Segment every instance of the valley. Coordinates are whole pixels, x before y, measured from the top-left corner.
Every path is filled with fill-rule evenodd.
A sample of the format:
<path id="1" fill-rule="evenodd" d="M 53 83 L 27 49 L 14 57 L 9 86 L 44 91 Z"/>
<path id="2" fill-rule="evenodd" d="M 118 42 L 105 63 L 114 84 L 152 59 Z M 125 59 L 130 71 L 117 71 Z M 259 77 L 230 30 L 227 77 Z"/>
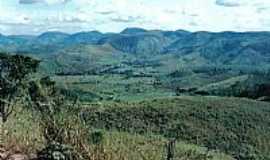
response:
<path id="1" fill-rule="evenodd" d="M 53 148 L 60 142 L 70 146 L 85 159 L 109 160 L 126 159 L 154 159 L 166 159 L 166 146 L 173 138 L 176 142 L 175 153 L 176 159 L 193 160 L 246 160 L 269 159 L 270 137 L 270 47 L 270 32 L 192 32 L 181 30 L 172 31 L 152 30 L 147 30 L 140 28 L 128 28 L 119 33 L 103 33 L 95 31 L 70 34 L 59 32 L 47 32 L 37 36 L 28 36 L 24 35 L 10 36 L 0 35 L 0 50 L 3 55 L 14 56 L 14 55 L 27 56 L 39 60 L 39 65 L 35 73 L 30 76 L 30 83 L 26 85 L 30 89 L 22 95 L 29 95 L 22 101 L 30 108 L 16 110 L 15 114 L 8 120 L 6 127 L 8 137 L 6 141 L 7 146 L 18 141 L 20 150 L 28 154 L 40 149 L 47 154 L 51 153 L 50 146 L 46 146 L 49 138 L 54 138 Z M 25 136 L 29 130 L 37 130 L 30 136 Z M 44 128 L 49 130 L 48 136 L 44 135 Z M 42 109 L 43 102 L 48 107 Z M 46 101 L 54 103 L 48 105 Z"/>

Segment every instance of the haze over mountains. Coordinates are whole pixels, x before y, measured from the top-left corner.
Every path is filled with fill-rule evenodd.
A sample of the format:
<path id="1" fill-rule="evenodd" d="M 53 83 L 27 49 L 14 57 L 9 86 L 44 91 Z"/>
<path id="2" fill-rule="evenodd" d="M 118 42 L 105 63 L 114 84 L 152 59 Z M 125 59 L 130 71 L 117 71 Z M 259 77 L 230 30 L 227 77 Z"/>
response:
<path id="1" fill-rule="evenodd" d="M 140 28 L 128 28 L 119 33 L 102 33 L 97 31 L 83 32 L 72 34 L 68 34 L 60 32 L 47 32 L 37 36 L 28 36 L 24 35 L 10 36 L 0 35 L 0 51 L 12 53 L 26 54 L 42 60 L 41 68 L 44 72 L 56 75 L 102 75 L 126 77 L 130 79 L 138 77 L 144 78 L 154 83 L 160 84 L 161 88 L 170 90 L 169 94 L 179 94 L 180 93 L 227 96 L 240 96 L 252 98 L 260 98 L 268 95 L 270 67 L 270 32 L 218 32 L 220 33 L 202 31 L 200 32 L 190 32 L 183 30 L 170 31 L 154 30 L 147 30 Z"/>
<path id="2" fill-rule="evenodd" d="M 222 32 L 218 33 L 208 32 L 190 32 L 182 30 L 172 31 L 151 30 L 149 31 L 139 28 L 128 28 L 119 33 L 101 33 L 97 31 L 74 33 L 76 34 L 69 34 L 58 32 L 47 32 L 37 36 L 26 36 L 22 35 L 16 36 L 8 36 L 0 35 L 0 48 L 2 51 L 22 53 L 51 54 L 56 54 L 64 48 L 77 45 L 96 45 L 101 46 L 107 44 L 111 45 L 115 49 L 119 51 L 136 55 L 144 55 L 171 54 L 182 56 L 197 54 L 195 58 L 200 58 L 206 61 L 210 59 L 212 63 L 219 63 L 228 65 L 233 64 L 246 64 L 250 65 L 265 64 L 270 63 L 270 32 L 246 32 L 242 33 L 236 32 Z"/>

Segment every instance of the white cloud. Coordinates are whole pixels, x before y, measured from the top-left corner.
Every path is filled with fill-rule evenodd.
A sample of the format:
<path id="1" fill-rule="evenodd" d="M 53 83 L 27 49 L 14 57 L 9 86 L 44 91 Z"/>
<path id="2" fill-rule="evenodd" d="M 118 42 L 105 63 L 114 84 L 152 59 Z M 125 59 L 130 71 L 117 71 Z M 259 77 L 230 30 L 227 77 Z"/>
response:
<path id="1" fill-rule="evenodd" d="M 227 7 L 232 7 L 247 6 L 252 6 L 254 7 L 266 5 L 270 5 L 270 1 L 266 0 L 216 0 L 216 4 L 219 5 Z"/>
<path id="2" fill-rule="evenodd" d="M 5 32 L 9 34 L 17 34 L 16 24 L 21 24 L 28 27 L 21 27 L 17 25 L 17 28 L 25 29 L 29 33 L 33 33 L 42 32 L 53 29 L 69 32 L 74 32 L 93 29 L 100 30 L 104 32 L 117 32 L 127 27 L 142 27 L 148 29 L 164 29 L 169 30 L 184 29 L 193 31 L 200 30 L 220 31 L 227 30 L 243 31 L 250 30 L 270 30 L 270 16 L 270 1 L 266 0 L 199 0 L 146 0 L 57 0 L 19 0 L 29 5 L 22 5 L 16 0 L 0 1 L 0 15 L 1 32 L 5 27 Z"/>
<path id="3" fill-rule="evenodd" d="M 49 5 L 60 4 L 66 3 L 72 0 L 19 0 L 19 3 L 22 4 L 31 4 L 44 3 Z"/>
<path id="4" fill-rule="evenodd" d="M 216 0 L 216 4 L 219 5 L 227 7 L 235 7 L 243 5 L 240 1 L 234 0 Z"/>

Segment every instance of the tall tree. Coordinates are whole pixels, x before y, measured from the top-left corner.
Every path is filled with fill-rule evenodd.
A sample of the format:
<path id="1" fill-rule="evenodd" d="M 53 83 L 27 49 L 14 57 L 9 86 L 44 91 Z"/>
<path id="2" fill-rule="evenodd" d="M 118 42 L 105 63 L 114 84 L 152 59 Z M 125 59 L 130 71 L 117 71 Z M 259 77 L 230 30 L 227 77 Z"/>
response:
<path id="1" fill-rule="evenodd" d="M 0 145 L 3 145 L 3 127 L 9 116 L 13 111 L 15 106 L 15 102 L 22 97 L 22 90 L 25 88 L 26 80 L 27 79 L 29 74 L 30 74 L 37 71 L 36 70 L 39 64 L 39 61 L 37 60 L 32 59 L 32 58 L 19 55 L 9 55 L 2 53 L 0 53 Z"/>

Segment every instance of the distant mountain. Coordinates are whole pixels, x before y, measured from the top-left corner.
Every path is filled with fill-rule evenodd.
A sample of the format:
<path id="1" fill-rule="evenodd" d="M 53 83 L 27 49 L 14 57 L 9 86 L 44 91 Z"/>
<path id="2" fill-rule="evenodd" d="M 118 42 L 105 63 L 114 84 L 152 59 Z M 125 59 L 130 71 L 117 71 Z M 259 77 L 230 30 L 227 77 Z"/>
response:
<path id="1" fill-rule="evenodd" d="M 138 54 L 152 54 L 161 53 L 165 47 L 169 44 L 170 44 L 170 39 L 160 34 L 148 34 L 150 33 L 146 34 L 126 35 L 121 35 L 108 39 L 106 43 L 108 43 L 112 45 L 115 48 L 121 51 L 129 53 Z"/>
<path id="2" fill-rule="evenodd" d="M 100 32 L 96 31 L 91 31 L 93 32 L 84 32 L 76 33 L 70 36 L 64 40 L 65 43 L 70 44 L 96 44 L 103 38 L 105 38 L 105 35 Z"/>
<path id="3" fill-rule="evenodd" d="M 60 32 L 46 32 L 35 38 L 35 41 L 31 42 L 35 44 L 36 43 L 47 45 L 58 43 L 60 43 L 64 41 L 65 39 L 69 37 L 69 34 L 64 33 Z"/>
<path id="4" fill-rule="evenodd" d="M 125 29 L 121 32 L 119 33 L 124 34 L 132 35 L 139 34 L 147 32 L 147 30 L 140 28 L 127 28 Z"/>
<path id="5" fill-rule="evenodd" d="M 196 53 L 201 57 L 211 60 L 213 62 L 225 64 L 250 64 L 269 63 L 270 53 L 270 49 L 269 45 L 270 41 L 270 32 L 249 32 L 245 33 L 227 32 L 216 33 L 206 32 L 196 32 L 182 37 L 175 42 L 169 45 L 165 50 L 166 53 L 182 55 L 186 55 Z"/>
<path id="6" fill-rule="evenodd" d="M 182 58 L 194 63 L 200 61 L 204 63 L 211 63 L 229 65 L 237 64 L 240 65 L 249 65 L 270 64 L 270 32 L 221 32 L 217 33 L 211 32 L 190 32 L 183 30 L 170 31 L 154 30 L 147 30 L 140 28 L 128 28 L 119 33 L 102 33 L 97 31 L 85 32 L 81 32 L 73 34 L 68 34 L 60 32 L 47 32 L 37 36 L 10 36 L 0 35 L 0 51 L 5 51 L 10 52 L 40 54 L 44 55 L 49 54 L 58 54 L 62 50 L 70 46 L 91 45 L 111 45 L 116 51 L 128 53 L 134 55 L 142 55 L 146 56 L 161 55 L 177 55 Z"/>
<path id="7" fill-rule="evenodd" d="M 127 28 L 119 34 L 109 37 L 108 37 L 104 43 L 108 43 L 112 45 L 115 48 L 121 51 L 136 54 L 150 54 L 150 55 L 154 54 L 163 53 L 165 48 L 180 38 L 190 34 L 189 32 L 183 31 L 166 31 L 156 30 L 148 31 L 143 29 L 137 28 Z"/>
<path id="8" fill-rule="evenodd" d="M 185 38 L 187 36 L 191 34 L 191 32 L 186 31 L 182 30 L 179 30 L 175 31 L 163 31 L 165 32 L 159 31 L 160 32 L 164 35 L 162 36 L 164 36 L 169 38 L 173 40 L 180 40 L 181 38 Z"/>
<path id="9" fill-rule="evenodd" d="M 28 41 L 29 40 L 28 37 L 20 36 L 5 36 L 1 34 L 0 35 L 0 51 L 7 52 L 16 52 L 18 47 L 19 49 L 21 44 L 26 44 Z"/>

